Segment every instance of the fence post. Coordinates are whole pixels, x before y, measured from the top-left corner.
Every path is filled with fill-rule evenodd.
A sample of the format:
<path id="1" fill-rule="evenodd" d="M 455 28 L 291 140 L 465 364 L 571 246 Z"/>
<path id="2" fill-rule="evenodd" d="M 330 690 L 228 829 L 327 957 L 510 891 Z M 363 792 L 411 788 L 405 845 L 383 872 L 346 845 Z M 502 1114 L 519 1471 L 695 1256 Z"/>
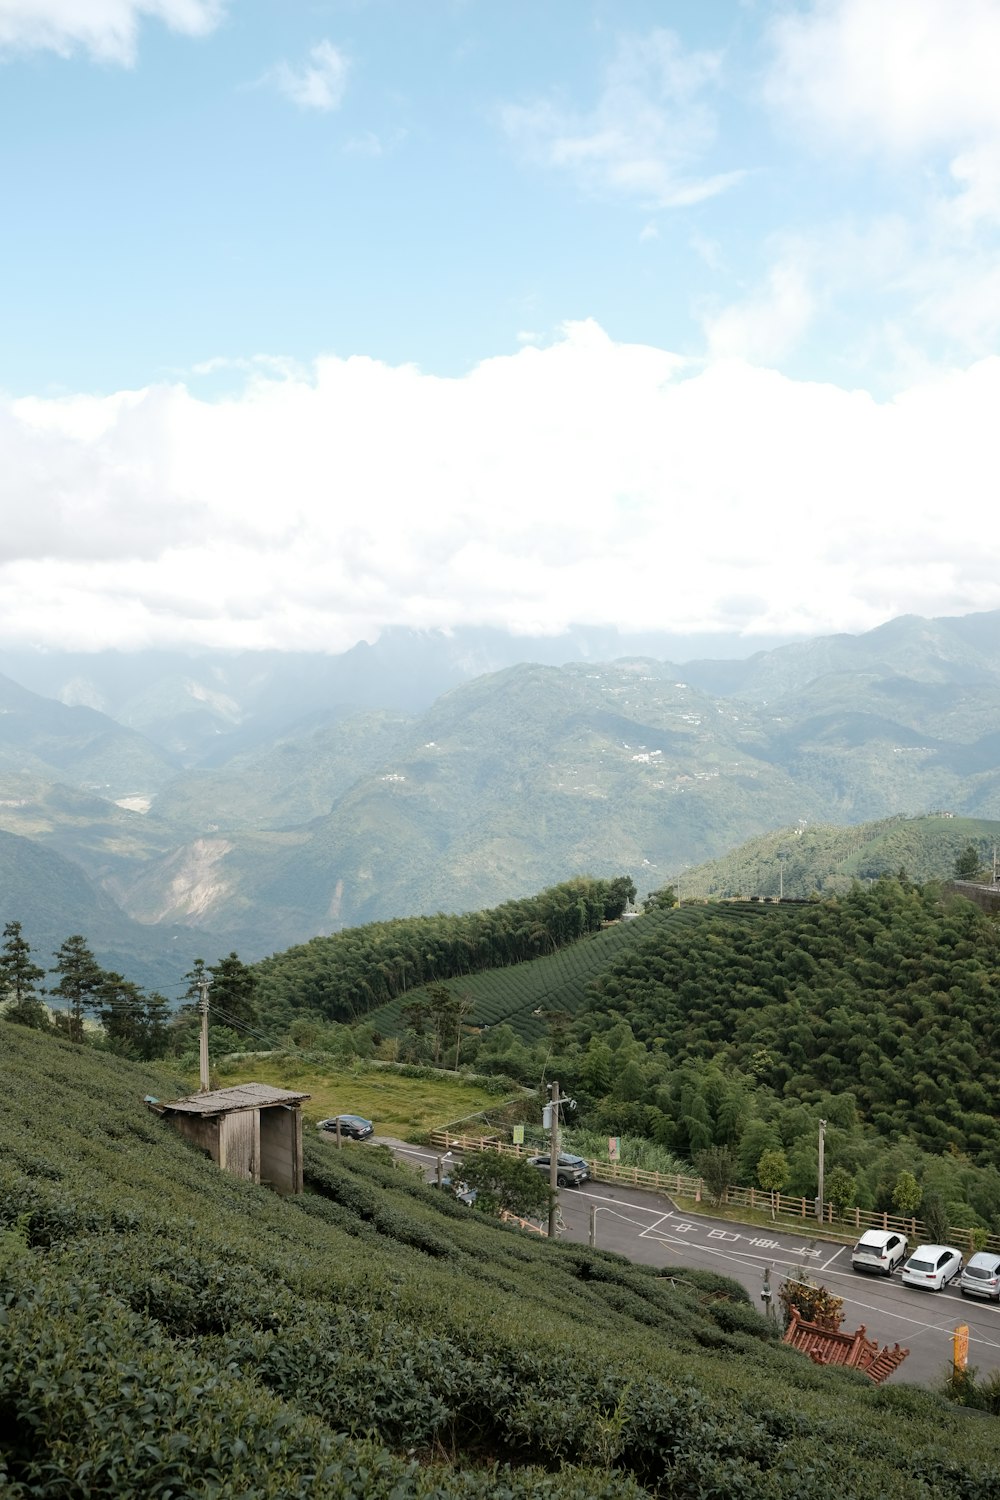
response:
<path id="1" fill-rule="evenodd" d="M 856 1206 L 855 1211 L 855 1228 L 858 1229 L 860 1228 L 860 1211 Z"/>
<path id="2" fill-rule="evenodd" d="M 801 1217 L 806 1218 L 806 1201 L 804 1197 L 801 1200 Z"/>

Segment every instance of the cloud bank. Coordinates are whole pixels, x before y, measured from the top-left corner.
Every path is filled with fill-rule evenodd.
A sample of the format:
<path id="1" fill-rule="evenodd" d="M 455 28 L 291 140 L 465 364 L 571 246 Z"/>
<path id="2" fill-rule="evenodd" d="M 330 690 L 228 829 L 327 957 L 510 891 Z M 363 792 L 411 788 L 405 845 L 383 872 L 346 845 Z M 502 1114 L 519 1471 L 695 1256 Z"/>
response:
<path id="1" fill-rule="evenodd" d="M 220 22 L 225 9 L 225 0 L 0 0 L 0 52 L 48 50 L 66 57 L 81 49 L 99 61 L 131 66 L 135 60 L 140 22 L 154 18 L 178 33 L 197 37 L 208 33 Z"/>
<path id="2" fill-rule="evenodd" d="M 0 405 L 0 486 L 6 523 L 0 553 L 0 641 L 91 649 L 169 644 L 340 650 L 390 624 L 443 628 L 476 622 L 543 634 L 579 621 L 642 629 L 810 633 L 865 629 L 898 613 L 945 614 L 1000 607 L 1000 512 L 995 504 L 993 434 L 1000 393 L 1000 360 L 991 359 L 908 390 L 887 403 L 726 358 L 695 368 L 660 348 L 613 343 L 593 322 L 568 326 L 554 344 L 483 362 L 461 379 L 444 379 L 362 358 L 322 358 L 303 371 L 264 361 L 224 400 L 199 398 L 196 382 L 98 398 L 24 399 Z"/>

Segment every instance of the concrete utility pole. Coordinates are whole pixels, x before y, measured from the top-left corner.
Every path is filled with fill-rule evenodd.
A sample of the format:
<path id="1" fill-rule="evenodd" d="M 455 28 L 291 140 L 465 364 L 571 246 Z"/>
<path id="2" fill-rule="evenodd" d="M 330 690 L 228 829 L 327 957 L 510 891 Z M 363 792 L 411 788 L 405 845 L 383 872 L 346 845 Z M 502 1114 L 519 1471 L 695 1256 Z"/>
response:
<path id="1" fill-rule="evenodd" d="M 825 1193 L 824 1170 L 825 1136 L 826 1120 L 822 1118 L 819 1122 L 818 1149 L 818 1195 L 816 1209 L 816 1215 L 819 1222 L 824 1223 L 824 1197 Z"/>
<path id="2" fill-rule="evenodd" d="M 208 1092 L 210 1087 L 209 1076 L 208 1027 L 209 1002 L 208 1001 L 209 979 L 202 977 L 199 982 L 201 1023 L 199 1056 L 200 1072 L 200 1092 Z"/>
<path id="3" fill-rule="evenodd" d="M 549 1175 L 550 1197 L 548 1220 L 548 1237 L 556 1238 L 557 1231 L 558 1199 L 559 1115 L 559 1082 L 553 1082 L 551 1089 L 550 1110 L 550 1171 Z"/>

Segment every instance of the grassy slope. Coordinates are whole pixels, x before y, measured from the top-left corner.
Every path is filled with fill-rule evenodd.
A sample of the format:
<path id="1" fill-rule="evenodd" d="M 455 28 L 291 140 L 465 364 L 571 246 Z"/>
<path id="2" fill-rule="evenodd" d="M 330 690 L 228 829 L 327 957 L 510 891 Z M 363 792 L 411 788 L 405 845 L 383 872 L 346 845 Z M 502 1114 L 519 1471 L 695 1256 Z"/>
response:
<path id="1" fill-rule="evenodd" d="M 219 1070 L 219 1087 L 227 1087 L 243 1081 L 256 1081 L 311 1094 L 302 1111 L 308 1124 L 337 1113 L 357 1113 L 373 1120 L 378 1134 L 413 1140 L 424 1139 L 430 1130 L 490 1108 L 498 1109 L 502 1101 L 497 1094 L 464 1077 L 449 1077 L 447 1073 L 429 1077 L 404 1076 L 389 1067 L 355 1062 L 351 1066 L 326 1065 L 317 1053 L 304 1060 L 283 1055 L 280 1060 L 238 1058 L 224 1061 Z M 187 1081 L 192 1092 L 198 1088 L 196 1075 Z"/>
<path id="2" fill-rule="evenodd" d="M 376 1149 L 334 1150 L 307 1139 L 308 1194 L 290 1201 L 226 1176 L 143 1108 L 142 1093 L 170 1094 L 168 1077 L 0 1024 L 0 1237 L 0 1488 L 6 1497 L 87 1495 L 338 1496 L 626 1497 L 636 1495 L 797 1498 L 995 1496 L 996 1429 L 990 1421 L 970 1421 L 929 1394 L 903 1388 L 874 1391 L 860 1376 L 822 1370 L 772 1342 L 761 1319 L 718 1279 L 689 1273 L 682 1287 L 600 1252 L 526 1239 L 436 1195 Z M 20 1218 L 28 1246 L 9 1230 Z"/>

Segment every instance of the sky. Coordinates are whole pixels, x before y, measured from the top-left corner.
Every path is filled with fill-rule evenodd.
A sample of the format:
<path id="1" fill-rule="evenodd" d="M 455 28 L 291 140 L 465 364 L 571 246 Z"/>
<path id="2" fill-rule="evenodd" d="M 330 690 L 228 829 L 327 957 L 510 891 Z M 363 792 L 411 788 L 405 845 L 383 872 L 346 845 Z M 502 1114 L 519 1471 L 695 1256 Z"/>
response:
<path id="1" fill-rule="evenodd" d="M 863 631 L 899 614 L 950 615 L 1000 608 L 1000 87 L 1000 0 L 235 0 L 0 0 L 0 644 L 83 650 L 196 647 L 341 651 L 393 624 L 427 630 L 486 624 L 537 636 L 582 624 L 759 638 Z"/>

